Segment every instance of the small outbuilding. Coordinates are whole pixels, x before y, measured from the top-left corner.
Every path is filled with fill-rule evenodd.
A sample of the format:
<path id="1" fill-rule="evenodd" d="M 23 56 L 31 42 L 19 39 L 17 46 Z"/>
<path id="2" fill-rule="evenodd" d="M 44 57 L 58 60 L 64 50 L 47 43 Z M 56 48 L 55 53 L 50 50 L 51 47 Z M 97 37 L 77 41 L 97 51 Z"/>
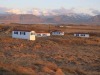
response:
<path id="1" fill-rule="evenodd" d="M 59 30 L 55 30 L 50 33 L 53 35 L 64 35 L 64 32 Z"/>
<path id="2" fill-rule="evenodd" d="M 50 36 L 50 33 L 36 33 L 36 37 L 46 37 Z"/>
<path id="3" fill-rule="evenodd" d="M 13 30 L 12 33 L 12 38 L 17 38 L 30 40 L 35 40 L 35 31 L 27 30 Z"/>
<path id="4" fill-rule="evenodd" d="M 90 35 L 86 33 L 75 33 L 74 36 L 77 37 L 88 37 L 86 38 L 90 37 Z"/>

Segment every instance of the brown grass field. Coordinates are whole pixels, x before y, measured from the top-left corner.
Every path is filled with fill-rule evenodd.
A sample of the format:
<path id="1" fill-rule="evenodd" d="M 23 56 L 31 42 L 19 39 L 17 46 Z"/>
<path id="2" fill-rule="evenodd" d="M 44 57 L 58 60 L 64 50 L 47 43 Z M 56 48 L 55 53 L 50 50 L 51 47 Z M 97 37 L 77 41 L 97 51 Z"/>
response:
<path id="1" fill-rule="evenodd" d="M 9 25 L 0 25 L 0 75 L 100 75 L 100 26 L 90 25 L 72 25 L 69 27 L 62 27 L 62 28 L 52 25 L 34 25 L 25 25 L 11 24 Z M 29 29 L 34 30 L 37 32 L 47 32 L 50 30 L 61 30 L 65 32 L 65 35 L 63 36 L 56 36 L 44 37 L 36 38 L 36 40 L 34 41 L 25 40 L 21 39 L 15 39 L 11 37 L 11 31 L 16 28 L 19 29 Z M 77 33 L 76 32 L 87 33 L 91 34 L 89 38 L 81 38 L 75 37 L 74 38 L 73 33 Z"/>

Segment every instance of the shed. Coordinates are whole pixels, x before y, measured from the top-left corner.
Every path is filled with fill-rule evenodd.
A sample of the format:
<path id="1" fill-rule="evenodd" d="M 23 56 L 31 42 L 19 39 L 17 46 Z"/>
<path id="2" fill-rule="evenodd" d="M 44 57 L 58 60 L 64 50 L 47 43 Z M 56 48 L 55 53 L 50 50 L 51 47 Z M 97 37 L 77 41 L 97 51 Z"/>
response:
<path id="1" fill-rule="evenodd" d="M 74 33 L 74 36 L 77 37 L 87 37 L 87 38 L 91 36 L 87 33 Z"/>
<path id="2" fill-rule="evenodd" d="M 55 30 L 50 33 L 53 35 L 64 35 L 64 32 L 59 30 Z"/>
<path id="3" fill-rule="evenodd" d="M 12 38 L 18 38 L 22 39 L 35 40 L 35 31 L 29 30 L 13 30 L 12 33 Z"/>
<path id="4" fill-rule="evenodd" d="M 36 37 L 46 37 L 50 36 L 50 33 L 36 33 Z"/>

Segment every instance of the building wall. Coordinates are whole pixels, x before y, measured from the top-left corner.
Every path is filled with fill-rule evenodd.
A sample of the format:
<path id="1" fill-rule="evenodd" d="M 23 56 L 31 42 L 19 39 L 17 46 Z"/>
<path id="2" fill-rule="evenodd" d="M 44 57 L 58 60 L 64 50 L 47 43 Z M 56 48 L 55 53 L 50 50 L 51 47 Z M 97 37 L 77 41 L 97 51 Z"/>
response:
<path id="1" fill-rule="evenodd" d="M 14 34 L 15 31 L 12 31 L 12 37 L 15 38 L 26 39 L 31 40 L 35 40 L 35 35 L 31 35 L 31 32 L 19 31 L 18 32 L 17 30 L 18 34 Z M 25 35 L 21 34 L 20 33 L 21 32 L 25 32 Z"/>
<path id="2" fill-rule="evenodd" d="M 74 34 L 74 36 L 79 37 L 89 37 L 89 34 Z"/>
<path id="3" fill-rule="evenodd" d="M 64 35 L 64 32 L 52 32 L 52 35 Z"/>
<path id="4" fill-rule="evenodd" d="M 36 36 L 39 37 L 45 37 L 50 36 L 50 33 L 36 33 Z"/>
<path id="5" fill-rule="evenodd" d="M 35 31 L 31 31 L 29 35 L 30 35 L 30 40 L 35 40 Z"/>

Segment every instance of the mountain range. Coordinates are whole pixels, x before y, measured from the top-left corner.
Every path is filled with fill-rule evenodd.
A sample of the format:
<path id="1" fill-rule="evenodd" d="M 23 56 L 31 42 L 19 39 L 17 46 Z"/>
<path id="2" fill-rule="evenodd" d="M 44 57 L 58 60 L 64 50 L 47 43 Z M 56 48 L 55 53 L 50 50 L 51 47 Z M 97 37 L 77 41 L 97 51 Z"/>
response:
<path id="1" fill-rule="evenodd" d="M 14 23 L 29 24 L 49 24 L 47 23 L 51 24 L 49 23 L 58 24 L 91 24 L 100 25 L 100 15 L 92 16 L 84 14 L 74 14 L 62 15 L 58 15 L 44 16 L 45 15 L 38 16 L 30 14 L 0 14 L 0 23 Z"/>

